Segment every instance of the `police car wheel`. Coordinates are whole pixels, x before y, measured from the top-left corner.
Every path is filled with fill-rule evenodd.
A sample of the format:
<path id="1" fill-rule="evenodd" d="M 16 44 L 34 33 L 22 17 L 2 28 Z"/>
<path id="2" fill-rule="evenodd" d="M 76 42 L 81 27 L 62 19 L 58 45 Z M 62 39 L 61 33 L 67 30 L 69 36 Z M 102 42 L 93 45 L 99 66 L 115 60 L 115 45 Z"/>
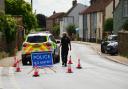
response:
<path id="1" fill-rule="evenodd" d="M 32 65 L 31 60 L 30 58 L 26 58 L 26 55 L 22 55 L 22 64 L 25 65 Z"/>
<path id="2" fill-rule="evenodd" d="M 23 65 L 27 65 L 27 64 L 26 60 L 23 60 L 22 58 L 22 63 Z"/>

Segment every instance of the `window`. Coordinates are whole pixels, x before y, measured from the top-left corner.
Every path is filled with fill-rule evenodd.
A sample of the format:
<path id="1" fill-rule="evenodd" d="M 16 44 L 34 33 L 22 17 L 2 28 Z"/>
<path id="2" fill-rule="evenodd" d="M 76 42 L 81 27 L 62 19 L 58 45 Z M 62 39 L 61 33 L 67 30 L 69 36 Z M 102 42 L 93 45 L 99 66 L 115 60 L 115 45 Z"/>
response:
<path id="1" fill-rule="evenodd" d="M 123 5 L 122 3 L 123 7 L 123 17 L 128 17 L 128 0 L 124 0 Z"/>
<path id="2" fill-rule="evenodd" d="M 46 42 L 47 41 L 46 36 L 29 36 L 27 40 L 27 42 L 34 43 L 39 43 Z"/>
<path id="3" fill-rule="evenodd" d="M 56 42 L 55 38 L 51 35 L 50 37 L 49 35 L 50 40 L 56 43 Z"/>

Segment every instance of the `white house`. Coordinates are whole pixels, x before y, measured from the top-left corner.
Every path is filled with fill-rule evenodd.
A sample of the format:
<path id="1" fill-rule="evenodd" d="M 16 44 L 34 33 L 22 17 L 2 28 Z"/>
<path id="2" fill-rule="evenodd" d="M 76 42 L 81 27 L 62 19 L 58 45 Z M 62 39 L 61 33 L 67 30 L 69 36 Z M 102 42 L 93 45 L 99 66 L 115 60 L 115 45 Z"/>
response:
<path id="1" fill-rule="evenodd" d="M 69 10 L 60 22 L 60 34 L 62 34 L 62 32 L 66 32 L 66 29 L 68 25 L 73 24 L 77 27 L 79 27 L 79 13 L 83 10 L 84 10 L 86 6 L 82 4 L 78 3 L 77 4 L 77 0 L 74 0 L 72 3 L 72 8 L 70 9 Z"/>

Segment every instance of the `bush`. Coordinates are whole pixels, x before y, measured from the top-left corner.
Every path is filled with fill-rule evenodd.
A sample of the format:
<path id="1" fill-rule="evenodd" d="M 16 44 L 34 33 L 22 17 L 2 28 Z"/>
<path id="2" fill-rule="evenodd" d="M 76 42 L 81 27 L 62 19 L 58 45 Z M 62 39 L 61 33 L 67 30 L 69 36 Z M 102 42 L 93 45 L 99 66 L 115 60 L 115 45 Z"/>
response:
<path id="1" fill-rule="evenodd" d="M 53 28 L 52 32 L 55 37 L 59 36 L 60 34 L 60 26 L 59 25 L 55 25 Z"/>
<path id="2" fill-rule="evenodd" d="M 0 59 L 2 59 L 9 56 L 8 53 L 4 52 L 0 52 Z"/>
<path id="3" fill-rule="evenodd" d="M 128 31 L 128 20 L 126 20 L 122 27 L 123 29 Z"/>
<path id="4" fill-rule="evenodd" d="M 0 31 L 3 32 L 1 33 L 5 35 L 7 47 L 7 52 L 11 53 L 9 54 L 13 53 L 14 50 L 12 46 L 14 46 L 16 45 L 12 43 L 15 41 L 16 37 L 16 31 L 17 27 L 15 19 L 9 15 L 5 15 L 7 16 L 0 16 Z"/>
<path id="5" fill-rule="evenodd" d="M 113 18 L 110 18 L 106 19 L 106 20 L 104 24 L 104 31 L 108 32 L 112 32 L 113 30 Z"/>
<path id="6" fill-rule="evenodd" d="M 73 39 L 74 39 L 74 35 L 76 35 L 76 26 L 73 24 L 69 24 L 71 25 L 68 25 L 66 29 L 69 36 Z"/>

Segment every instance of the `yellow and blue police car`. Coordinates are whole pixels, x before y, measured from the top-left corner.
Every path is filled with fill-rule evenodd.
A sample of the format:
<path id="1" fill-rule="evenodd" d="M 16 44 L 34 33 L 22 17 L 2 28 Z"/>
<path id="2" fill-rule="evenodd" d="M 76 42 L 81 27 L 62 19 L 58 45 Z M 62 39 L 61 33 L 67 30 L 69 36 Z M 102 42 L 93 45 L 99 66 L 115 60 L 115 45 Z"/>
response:
<path id="1" fill-rule="evenodd" d="M 58 63 L 60 60 L 60 54 L 59 50 L 60 52 L 59 46 L 60 45 L 56 44 L 60 42 L 56 42 L 55 38 L 54 37 L 51 33 L 47 32 L 38 32 L 36 33 L 32 33 L 28 34 L 22 46 L 22 64 L 25 65 L 29 65 L 33 64 L 31 62 L 31 53 L 34 52 L 40 52 L 51 51 L 53 55 L 53 63 Z"/>

